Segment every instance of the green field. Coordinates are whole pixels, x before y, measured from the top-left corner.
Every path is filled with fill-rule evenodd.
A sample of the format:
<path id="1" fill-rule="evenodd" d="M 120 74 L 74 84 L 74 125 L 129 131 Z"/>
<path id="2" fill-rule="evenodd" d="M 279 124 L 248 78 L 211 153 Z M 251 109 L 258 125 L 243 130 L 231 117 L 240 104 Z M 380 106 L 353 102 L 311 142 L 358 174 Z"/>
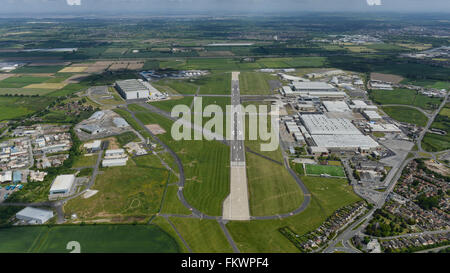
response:
<path id="1" fill-rule="evenodd" d="M 416 106 L 421 108 L 425 110 L 432 110 L 438 108 L 442 100 L 443 99 L 437 98 L 432 98 L 419 94 L 415 90 L 403 89 L 395 89 L 391 91 L 387 90 L 373 90 L 370 92 L 370 96 L 373 101 L 379 104 L 399 104 Z"/>
<path id="2" fill-rule="evenodd" d="M 193 206 L 203 212 L 210 215 L 222 215 L 222 205 L 223 201 L 229 193 L 229 147 L 216 141 L 205 141 L 185 140 L 175 141 L 170 134 L 173 121 L 167 119 L 136 105 L 131 105 L 130 108 L 137 113 L 136 116 L 145 124 L 158 124 L 166 130 L 165 134 L 157 135 L 161 140 L 177 153 L 183 163 L 186 181 L 184 190 L 184 194 L 188 202 Z"/>
<path id="3" fill-rule="evenodd" d="M 86 225 L 82 226 L 55 226 L 50 228 L 46 226 L 26 227 L 15 227 L 0 229 L 0 253 L 68 253 L 72 250 L 66 250 L 67 243 L 71 241 L 76 241 L 80 243 L 82 253 L 175 253 L 180 251 L 176 241 L 168 234 L 156 226 L 152 225 Z"/>
<path id="4" fill-rule="evenodd" d="M 5 120 L 13 119 L 17 119 L 27 115 L 35 113 L 37 111 L 43 110 L 45 107 L 49 105 L 52 99 L 43 97 L 14 97 L 0 96 L 0 121 Z"/>
<path id="5" fill-rule="evenodd" d="M 323 174 L 329 175 L 335 177 L 345 177 L 345 173 L 343 168 L 339 166 L 327 165 L 319 165 L 307 164 L 305 165 L 306 169 L 306 174 L 309 175 L 319 175 L 319 176 Z"/>
<path id="6" fill-rule="evenodd" d="M 431 126 L 431 128 L 443 130 L 448 133 L 446 135 L 442 135 L 430 133 L 426 133 L 424 138 L 422 142 L 422 146 L 426 151 L 435 152 L 450 149 L 450 104 L 447 103 L 445 106 L 436 117 L 434 121 Z"/>
<path id="7" fill-rule="evenodd" d="M 186 80 L 171 80 L 165 79 L 167 80 L 161 80 L 157 82 L 153 83 L 154 86 L 162 91 L 165 91 L 174 94 L 195 94 L 197 90 L 197 86 L 194 84 Z"/>
<path id="8" fill-rule="evenodd" d="M 231 73 L 222 73 L 220 74 L 214 74 L 200 78 L 194 81 L 195 84 L 200 86 L 200 94 L 231 94 Z"/>
<path id="9" fill-rule="evenodd" d="M 301 190 L 292 176 L 288 172 L 283 165 L 279 165 L 266 159 L 251 153 L 246 153 L 247 171 L 250 209 L 251 216 L 265 216 L 291 212 L 300 206 L 303 201 L 303 195 Z"/>
<path id="10" fill-rule="evenodd" d="M 64 208 L 66 214 L 76 213 L 79 220 L 86 221 L 99 220 L 118 222 L 126 222 L 143 221 L 159 211 L 160 206 L 165 186 L 169 178 L 169 173 L 162 165 L 159 159 L 154 155 L 147 155 L 128 160 L 127 166 L 119 167 L 102 168 L 102 173 L 97 176 L 95 183 L 92 189 L 100 192 L 87 199 L 80 197 L 69 201 Z"/>
<path id="11" fill-rule="evenodd" d="M 278 231 L 279 228 L 288 226 L 299 235 L 301 235 L 313 230 L 319 226 L 336 210 L 347 205 L 361 200 L 353 191 L 346 179 L 311 177 L 302 176 L 301 178 L 310 191 L 312 196 L 311 202 L 306 210 L 297 215 L 280 220 L 242 221 L 232 221 L 227 224 L 228 229 L 241 252 L 262 252 L 266 253 L 273 252 L 298 252 L 298 249 Z"/>
<path id="12" fill-rule="evenodd" d="M 30 73 L 55 73 L 59 71 L 64 68 L 64 66 L 58 65 L 50 65 L 46 66 L 24 66 L 14 70 L 14 73 L 23 73 L 25 74 Z"/>
<path id="13" fill-rule="evenodd" d="M 197 253 L 229 253 L 233 252 L 232 249 L 227 240 L 217 221 L 215 220 L 170 217 L 169 220 L 171 221 L 192 250 Z"/>
<path id="14" fill-rule="evenodd" d="M 271 90 L 268 81 L 276 79 L 277 78 L 266 73 L 250 72 L 241 72 L 239 78 L 240 90 L 241 94 L 246 95 L 258 94 L 263 95 L 271 95 Z"/>
<path id="15" fill-rule="evenodd" d="M 175 106 L 178 105 L 187 105 L 189 108 L 191 104 L 194 98 L 195 97 L 178 97 L 168 100 L 152 102 L 148 103 L 161 109 L 170 113 Z"/>
<path id="16" fill-rule="evenodd" d="M 389 116 L 397 121 L 409 123 L 424 127 L 426 124 L 428 119 L 427 118 L 424 114 L 419 111 L 418 110 L 406 107 L 398 106 L 384 106 L 386 107 L 382 107 L 382 110 Z"/>
<path id="17" fill-rule="evenodd" d="M 75 168 L 87 167 L 91 167 L 95 165 L 97 160 L 97 155 L 87 156 L 82 155 L 77 157 L 75 159 L 72 167 Z"/>
<path id="18" fill-rule="evenodd" d="M 117 140 L 120 146 L 123 146 L 131 142 L 138 141 L 140 140 L 137 135 L 133 132 L 129 131 L 116 136 L 115 137 Z"/>
<path id="19" fill-rule="evenodd" d="M 0 88 L 21 88 L 31 84 L 37 84 L 42 83 L 52 78 L 50 77 L 43 77 L 23 76 L 13 76 L 0 81 Z"/>

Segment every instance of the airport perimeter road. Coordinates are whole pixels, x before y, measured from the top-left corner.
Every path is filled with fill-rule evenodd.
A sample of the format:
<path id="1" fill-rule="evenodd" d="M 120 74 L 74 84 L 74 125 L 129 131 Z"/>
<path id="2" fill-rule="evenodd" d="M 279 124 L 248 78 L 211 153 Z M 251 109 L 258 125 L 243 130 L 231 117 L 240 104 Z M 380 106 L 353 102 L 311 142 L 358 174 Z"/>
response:
<path id="1" fill-rule="evenodd" d="M 232 72 L 232 80 L 231 89 L 232 94 L 231 101 L 232 105 L 231 118 L 230 163 L 230 195 L 225 200 L 223 206 L 223 219 L 230 220 L 249 220 L 250 218 L 248 193 L 246 167 L 245 159 L 244 132 L 244 119 L 240 105 L 239 74 L 239 72 Z"/>

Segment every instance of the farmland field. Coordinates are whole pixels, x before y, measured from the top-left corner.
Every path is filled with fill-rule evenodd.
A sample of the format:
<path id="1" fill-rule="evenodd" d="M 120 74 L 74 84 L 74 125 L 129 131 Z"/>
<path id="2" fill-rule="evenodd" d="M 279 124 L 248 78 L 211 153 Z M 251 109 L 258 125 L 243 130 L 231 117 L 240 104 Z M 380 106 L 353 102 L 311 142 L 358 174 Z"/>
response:
<path id="1" fill-rule="evenodd" d="M 23 76 L 13 76 L 15 77 L 10 77 L 1 81 L 0 82 L 0 88 L 20 88 L 33 84 L 40 84 L 52 78 L 48 77 L 43 77 Z"/>
<path id="2" fill-rule="evenodd" d="M 320 175 L 325 174 L 336 177 L 345 177 L 345 173 L 342 167 L 338 166 L 328 165 L 320 165 L 306 164 L 306 174 L 309 175 Z"/>
<path id="3" fill-rule="evenodd" d="M 0 229 L 0 253 L 68 253 L 71 251 L 66 249 L 67 243 L 71 241 L 76 241 L 80 243 L 82 253 L 126 253 L 130 252 L 135 253 L 174 253 L 179 252 L 179 248 L 175 240 L 165 232 L 156 226 L 152 225 L 86 225 L 82 226 L 61 226 L 49 227 L 45 226 L 25 227 L 16 227 Z"/>
<path id="4" fill-rule="evenodd" d="M 406 107 L 398 106 L 388 106 L 390 107 L 385 106 L 387 107 L 382 107 L 382 110 L 389 116 L 397 121 L 409 123 L 418 125 L 419 126 L 425 126 L 427 122 L 427 118 L 424 114 L 419 111 L 418 110 Z"/>

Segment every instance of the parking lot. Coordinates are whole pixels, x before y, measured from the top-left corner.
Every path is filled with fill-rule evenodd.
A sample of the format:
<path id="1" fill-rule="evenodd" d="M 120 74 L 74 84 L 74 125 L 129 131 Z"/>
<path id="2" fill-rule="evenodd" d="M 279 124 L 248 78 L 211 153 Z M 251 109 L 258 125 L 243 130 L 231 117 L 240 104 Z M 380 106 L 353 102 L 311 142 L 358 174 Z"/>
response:
<path id="1" fill-rule="evenodd" d="M 14 186 L 14 189 L 8 189 L 10 190 L 6 189 L 10 187 L 10 185 L 8 184 L 4 184 L 0 185 L 0 203 L 4 202 L 5 198 L 5 195 L 10 196 L 13 192 L 18 191 L 20 187 L 23 187 L 21 184 L 19 188 L 18 184 L 17 186 Z"/>

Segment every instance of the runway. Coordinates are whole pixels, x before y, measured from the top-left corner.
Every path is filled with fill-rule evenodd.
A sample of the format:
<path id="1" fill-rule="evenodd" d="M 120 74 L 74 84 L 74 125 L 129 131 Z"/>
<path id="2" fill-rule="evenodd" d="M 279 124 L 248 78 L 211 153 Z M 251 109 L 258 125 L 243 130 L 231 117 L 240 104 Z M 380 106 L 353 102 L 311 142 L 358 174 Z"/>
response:
<path id="1" fill-rule="evenodd" d="M 247 181 L 245 157 L 244 134 L 244 117 L 242 114 L 242 109 L 239 107 L 232 107 L 231 116 L 231 123 L 230 158 L 230 195 L 225 200 L 223 206 L 223 218 L 226 220 L 249 220 L 250 218 Z M 232 72 L 232 80 L 231 89 L 232 94 L 231 98 L 232 106 L 236 106 L 240 105 L 239 74 L 239 72 Z"/>

